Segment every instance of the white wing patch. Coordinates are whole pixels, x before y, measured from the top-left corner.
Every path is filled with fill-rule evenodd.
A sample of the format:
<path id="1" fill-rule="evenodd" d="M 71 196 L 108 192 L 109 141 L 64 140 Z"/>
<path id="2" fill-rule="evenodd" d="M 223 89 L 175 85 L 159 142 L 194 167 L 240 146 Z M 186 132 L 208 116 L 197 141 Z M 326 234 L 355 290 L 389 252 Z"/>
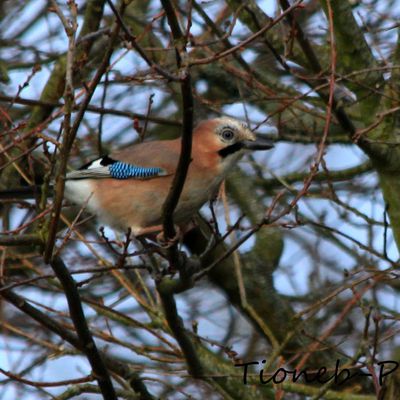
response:
<path id="1" fill-rule="evenodd" d="M 100 159 L 97 159 L 91 162 L 91 164 L 87 166 L 87 169 L 93 169 L 103 167 L 104 165 L 100 163 L 103 161 L 103 158 L 98 158 Z"/>
<path id="2" fill-rule="evenodd" d="M 66 174 L 66 179 L 69 180 L 81 179 L 90 178 L 104 178 L 111 177 L 110 171 L 108 166 L 101 166 L 99 161 L 98 165 L 100 165 L 95 167 L 90 166 L 88 169 L 78 170 L 72 171 Z M 98 161 L 97 159 L 96 162 Z"/>

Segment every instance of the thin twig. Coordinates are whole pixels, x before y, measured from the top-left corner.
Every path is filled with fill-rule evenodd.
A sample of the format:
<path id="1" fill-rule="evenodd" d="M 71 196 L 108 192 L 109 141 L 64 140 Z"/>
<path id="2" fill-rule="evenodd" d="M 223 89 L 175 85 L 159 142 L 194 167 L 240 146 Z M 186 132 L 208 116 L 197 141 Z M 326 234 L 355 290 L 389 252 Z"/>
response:
<path id="1" fill-rule="evenodd" d="M 112 108 L 101 107 L 92 105 L 88 105 L 85 111 L 96 113 L 102 115 L 106 114 L 124 117 L 131 119 L 147 120 L 154 123 L 170 126 L 181 126 L 181 122 L 161 117 L 151 116 L 144 114 L 136 113 L 129 111 L 110 109 Z M 12 102 L 33 107 L 37 106 L 54 107 L 58 107 L 62 108 L 65 107 L 65 104 L 61 102 L 51 102 L 40 100 L 36 100 L 24 98 L 19 97 L 14 99 L 12 96 L 8 96 L 0 93 L 0 102 Z M 73 104 L 73 110 L 78 112 L 81 107 L 81 104 Z"/>
<path id="2" fill-rule="evenodd" d="M 111 0 L 106 0 L 112 10 L 116 18 L 119 25 L 125 33 L 127 39 L 132 46 L 140 55 L 143 59 L 148 65 L 150 67 L 156 71 L 161 75 L 170 81 L 174 81 L 179 82 L 181 78 L 173 75 L 161 67 L 148 57 L 145 52 L 137 42 L 135 37 L 132 34 L 129 29 L 125 24 L 120 14 L 113 4 Z"/>
<path id="3" fill-rule="evenodd" d="M 297 0 L 294 4 L 290 6 L 282 12 L 279 16 L 263 27 L 258 31 L 251 35 L 249 37 L 238 44 L 232 47 L 227 50 L 209 57 L 204 58 L 200 59 L 190 60 L 190 65 L 199 65 L 208 64 L 215 61 L 225 57 L 243 49 L 250 43 L 262 35 L 278 23 L 284 18 L 288 15 L 294 10 L 299 7 L 304 0 Z"/>

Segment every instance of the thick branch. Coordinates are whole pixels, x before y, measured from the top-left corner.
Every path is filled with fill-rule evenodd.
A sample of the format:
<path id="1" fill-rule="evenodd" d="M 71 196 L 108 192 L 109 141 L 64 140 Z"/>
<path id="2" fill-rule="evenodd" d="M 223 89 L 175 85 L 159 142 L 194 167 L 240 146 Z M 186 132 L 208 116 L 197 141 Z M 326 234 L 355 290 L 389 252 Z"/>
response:
<path id="1" fill-rule="evenodd" d="M 349 168 L 345 169 L 326 172 L 320 172 L 315 175 L 313 179 L 313 183 L 318 182 L 335 182 L 346 181 L 362 174 L 368 172 L 372 170 L 372 165 L 370 161 L 367 161 L 363 163 L 354 167 Z M 295 172 L 285 176 L 268 179 L 258 179 L 256 183 L 264 187 L 264 189 L 269 191 L 273 189 L 282 185 L 286 185 L 291 184 L 302 181 L 309 176 L 309 172 Z"/>
<path id="2" fill-rule="evenodd" d="M 181 317 L 179 316 L 175 300 L 173 294 L 172 294 L 162 289 L 162 281 L 157 287 L 159 293 L 162 301 L 165 315 L 169 326 L 183 353 L 188 366 L 189 371 L 192 376 L 197 378 L 201 378 L 203 374 L 203 369 L 197 354 L 196 349 L 185 330 Z"/>
<path id="3" fill-rule="evenodd" d="M 24 234 L 22 235 L 18 235 L 10 236 L 0 235 L 0 246 L 7 246 L 28 245 L 39 245 L 43 244 L 42 238 L 40 238 L 40 236 L 36 234 Z"/>
<path id="4" fill-rule="evenodd" d="M 296 33 L 296 38 L 299 44 L 302 49 L 311 69 L 316 75 L 321 75 L 323 71 L 318 59 L 310 42 L 303 31 L 301 27 L 298 23 L 293 13 L 289 13 L 286 18 L 294 28 Z M 356 129 L 353 123 L 343 108 L 338 106 L 338 102 L 334 95 L 333 100 L 333 110 L 336 116 L 336 117 L 343 129 L 351 135 L 355 133 Z M 317 90 L 318 93 L 328 105 L 329 95 L 325 90 Z M 290 6 L 288 0 L 280 0 L 281 5 L 284 10 L 288 9 Z M 313 84 L 313 80 L 303 79 L 311 87 L 315 87 L 315 81 Z M 317 79 L 317 85 L 319 83 Z"/>
<path id="5" fill-rule="evenodd" d="M 352 7 L 348 0 L 330 0 L 330 6 L 332 9 L 334 30 L 338 55 L 338 62 L 346 72 L 353 72 L 359 70 L 367 70 L 377 67 L 377 62 L 372 52 L 360 27 L 354 17 Z M 374 117 L 374 112 L 379 104 L 380 97 L 370 89 L 376 89 L 383 85 L 384 81 L 381 71 L 374 70 L 356 77 L 362 83 L 359 85 L 349 83 L 359 99 L 361 105 L 364 121 L 370 123 Z M 326 0 L 320 1 L 327 15 L 328 9 Z"/>
<path id="6" fill-rule="evenodd" d="M 66 267 L 63 261 L 59 256 L 54 256 L 50 264 L 62 285 L 67 299 L 71 318 L 73 322 L 80 342 L 80 347 L 85 354 L 91 366 L 105 400 L 113 399 L 118 400 L 110 376 L 103 359 L 98 350 L 88 326 L 86 320 L 83 310 L 79 293 L 75 282 Z"/>

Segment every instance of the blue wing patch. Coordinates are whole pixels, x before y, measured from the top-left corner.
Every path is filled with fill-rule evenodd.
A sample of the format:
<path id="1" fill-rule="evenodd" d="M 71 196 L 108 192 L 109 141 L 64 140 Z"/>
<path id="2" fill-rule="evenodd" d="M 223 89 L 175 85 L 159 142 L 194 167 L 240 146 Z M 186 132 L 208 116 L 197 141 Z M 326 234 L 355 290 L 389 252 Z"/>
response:
<path id="1" fill-rule="evenodd" d="M 143 179 L 155 177 L 165 175 L 165 171 L 161 168 L 155 167 L 142 167 L 131 164 L 129 164 L 122 162 L 118 161 L 108 166 L 109 171 L 111 176 L 116 179 L 121 179 L 136 178 Z"/>

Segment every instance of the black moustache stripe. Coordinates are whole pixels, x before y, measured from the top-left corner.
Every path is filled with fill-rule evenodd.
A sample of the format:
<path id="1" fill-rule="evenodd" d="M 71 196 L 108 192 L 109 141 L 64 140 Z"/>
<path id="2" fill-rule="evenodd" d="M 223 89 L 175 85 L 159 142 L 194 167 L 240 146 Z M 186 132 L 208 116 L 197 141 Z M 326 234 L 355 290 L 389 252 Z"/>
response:
<path id="1" fill-rule="evenodd" d="M 230 145 L 218 151 L 218 154 L 223 158 L 227 157 L 227 156 L 235 153 L 243 148 L 243 144 L 241 142 L 237 142 L 237 143 Z"/>

